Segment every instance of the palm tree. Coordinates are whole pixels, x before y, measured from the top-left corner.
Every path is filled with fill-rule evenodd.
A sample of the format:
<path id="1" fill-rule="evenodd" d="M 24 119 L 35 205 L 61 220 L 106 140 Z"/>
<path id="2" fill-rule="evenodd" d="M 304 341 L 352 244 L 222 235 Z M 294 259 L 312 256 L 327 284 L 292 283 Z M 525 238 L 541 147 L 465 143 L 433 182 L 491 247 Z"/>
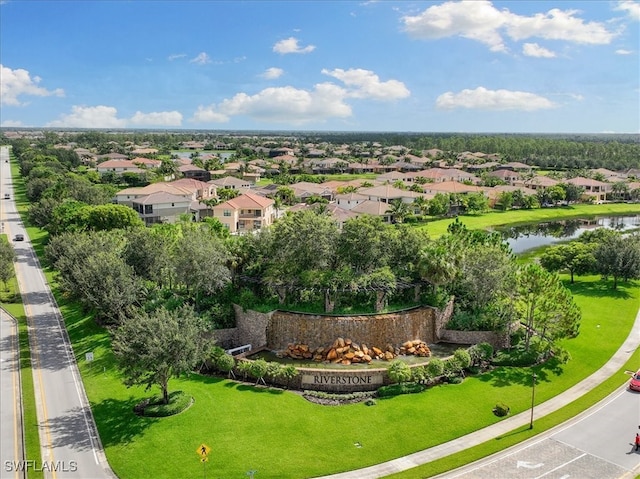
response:
<path id="1" fill-rule="evenodd" d="M 391 200 L 389 204 L 389 208 L 385 212 L 391 214 L 393 223 L 402 223 L 406 217 L 410 214 L 410 209 L 409 204 L 405 203 L 399 198 Z"/>

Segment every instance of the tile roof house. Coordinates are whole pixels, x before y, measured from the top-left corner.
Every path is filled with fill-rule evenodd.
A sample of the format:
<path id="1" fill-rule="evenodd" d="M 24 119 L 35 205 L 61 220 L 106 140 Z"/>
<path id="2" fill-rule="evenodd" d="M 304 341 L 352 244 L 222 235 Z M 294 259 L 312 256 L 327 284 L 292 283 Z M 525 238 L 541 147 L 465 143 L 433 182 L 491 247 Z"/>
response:
<path id="1" fill-rule="evenodd" d="M 117 204 L 122 204 L 128 206 L 132 206 L 133 201 L 155 193 L 159 193 L 160 192 L 182 197 L 191 201 L 193 201 L 197 199 L 196 191 L 183 185 L 173 185 L 169 183 L 160 182 L 162 183 L 153 183 L 143 187 L 126 188 L 117 192 L 114 201 Z"/>
<path id="2" fill-rule="evenodd" d="M 356 214 L 359 216 L 365 214 L 369 215 L 382 217 L 385 223 L 392 223 L 392 216 L 389 212 L 390 204 L 380 201 L 368 200 L 361 203 L 350 210 L 351 212 Z"/>
<path id="3" fill-rule="evenodd" d="M 395 199 L 399 199 L 403 202 L 407 203 L 411 203 L 418 197 L 425 195 L 408 190 L 403 190 L 392 186 L 392 185 L 387 184 L 385 185 L 376 186 L 369 188 L 363 188 L 358 191 L 359 194 L 368 197 L 369 200 L 373 201 L 377 201 L 385 203 L 389 203 Z"/>
<path id="4" fill-rule="evenodd" d="M 252 187 L 252 182 L 248 180 L 244 179 L 240 179 L 232 176 L 226 176 L 219 179 L 211 180 L 210 182 L 215 185 L 219 188 L 225 188 L 239 190 L 243 190 L 248 189 Z"/>
<path id="5" fill-rule="evenodd" d="M 606 199 L 606 195 L 611 189 L 612 184 L 603 182 L 589 178 L 580 177 L 576 177 L 565 181 L 568 184 L 572 184 L 576 186 L 584 188 L 585 194 L 589 196 L 594 197 L 599 201 L 603 201 Z"/>
<path id="6" fill-rule="evenodd" d="M 215 184 L 210 183 L 191 178 L 183 178 L 166 183 L 169 185 L 184 188 L 195 192 L 196 199 L 202 199 L 204 200 L 217 197 L 217 189 Z"/>
<path id="7" fill-rule="evenodd" d="M 366 201 L 369 201 L 369 197 L 365 195 L 358 193 L 349 193 L 345 194 L 337 194 L 335 197 L 335 201 L 337 205 L 344 209 L 349 210 Z"/>
<path id="8" fill-rule="evenodd" d="M 219 204 L 213 207 L 213 216 L 218 219 L 232 234 L 247 232 L 261 229 L 272 224 L 276 216 L 274 205 L 274 200 L 251 193 L 246 193 L 242 195 Z"/>
<path id="9" fill-rule="evenodd" d="M 521 177 L 520 174 L 512 170 L 506 169 L 497 169 L 486 174 L 489 176 L 494 177 L 506 182 L 508 184 L 513 185 L 520 180 Z"/>
<path id="10" fill-rule="evenodd" d="M 485 192 L 484 188 L 473 185 L 469 185 L 455 181 L 446 181 L 438 183 L 428 183 L 421 185 L 425 193 L 434 195 L 440 193 L 458 194 L 473 193 L 483 193 Z"/>
<path id="11" fill-rule="evenodd" d="M 554 179 L 547 176 L 539 175 L 530 179 L 524 180 L 522 183 L 523 186 L 536 190 L 543 189 L 554 186 L 560 183 L 560 182 Z"/>
<path id="12" fill-rule="evenodd" d="M 162 163 L 160 160 L 156 160 L 142 157 L 137 157 L 133 159 L 132 158 L 131 162 L 139 166 L 149 168 L 155 168 L 160 167 Z"/>
<path id="13" fill-rule="evenodd" d="M 145 171 L 130 160 L 114 159 L 116 160 L 108 160 L 98 164 L 96 168 L 99 174 L 110 172 L 122 173 L 126 172 L 141 173 Z"/>
<path id="14" fill-rule="evenodd" d="M 177 221 L 181 215 L 191 213 L 190 207 L 193 200 L 185 197 L 163 192 L 157 192 L 133 200 L 131 206 L 138 214 L 147 226 L 158 223 L 173 223 Z"/>

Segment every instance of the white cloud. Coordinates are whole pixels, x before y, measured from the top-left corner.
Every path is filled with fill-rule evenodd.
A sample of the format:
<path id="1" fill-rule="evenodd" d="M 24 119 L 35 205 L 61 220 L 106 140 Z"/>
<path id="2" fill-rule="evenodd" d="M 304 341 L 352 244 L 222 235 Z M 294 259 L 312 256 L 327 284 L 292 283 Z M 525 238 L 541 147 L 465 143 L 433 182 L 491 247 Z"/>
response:
<path id="1" fill-rule="evenodd" d="M 381 82 L 378 76 L 372 71 L 361 69 L 348 69 L 350 70 L 337 69 L 331 70 L 323 69 L 322 73 L 335 78 L 341 81 L 348 87 L 353 88 L 349 92 L 349 97 L 362 98 L 370 98 L 378 100 L 393 100 L 405 98 L 409 96 L 410 92 L 403 83 L 397 80 L 389 80 L 385 82 Z"/>
<path id="2" fill-rule="evenodd" d="M 297 125 L 314 122 L 322 122 L 330 118 L 342 118 L 352 116 L 351 107 L 343 101 L 348 94 L 345 90 L 331 83 L 321 83 L 314 86 L 313 90 L 309 91 L 295 88 L 290 86 L 265 89 L 254 95 L 239 93 L 217 105 L 199 106 L 191 121 L 198 123 L 207 122 L 228 122 L 231 116 L 245 115 L 257 120 L 293 124 Z"/>
<path id="3" fill-rule="evenodd" d="M 515 40 L 521 40 L 533 37 L 555 40 L 561 40 L 583 44 L 609 44 L 614 37 L 616 33 L 608 31 L 603 23 L 591 22 L 586 23 L 581 19 L 574 16 L 578 12 L 574 10 L 563 11 L 559 9 L 551 9 L 545 14 L 539 13 L 529 17 L 509 14 L 509 20 L 506 26 L 508 35 Z"/>
<path id="4" fill-rule="evenodd" d="M 5 127 L 19 127 L 24 126 L 22 122 L 18 120 L 4 120 L 0 125 L 0 126 Z"/>
<path id="5" fill-rule="evenodd" d="M 161 126 L 174 127 L 181 126 L 183 117 L 182 114 L 176 111 L 162 112 L 157 112 L 143 113 L 138 110 L 130 120 L 130 123 L 134 125 L 153 126 Z"/>
<path id="6" fill-rule="evenodd" d="M 182 58 L 185 58 L 187 55 L 183 53 L 181 54 L 172 54 L 167 57 L 168 60 L 171 61 Z"/>
<path id="7" fill-rule="evenodd" d="M 298 45 L 299 40 L 294 37 L 290 37 L 290 38 L 279 41 L 275 43 L 273 47 L 273 51 L 280 54 L 288 54 L 293 53 L 304 54 L 312 52 L 316 47 L 313 45 L 307 45 L 306 47 L 302 47 Z"/>
<path id="8" fill-rule="evenodd" d="M 617 49 L 616 51 L 615 49 L 615 53 L 619 55 L 630 55 L 634 53 L 632 50 L 621 49 Z"/>
<path id="9" fill-rule="evenodd" d="M 640 2 L 636 2 L 629 0 L 621 0 L 618 4 L 614 9 L 620 11 L 624 11 L 634 20 L 640 20 Z"/>
<path id="10" fill-rule="evenodd" d="M 284 72 L 281 68 L 271 67 L 264 71 L 260 76 L 265 79 L 276 79 L 280 77 Z"/>
<path id="11" fill-rule="evenodd" d="M 440 109 L 453 109 L 460 108 L 490 110 L 519 110 L 530 111 L 554 108 L 556 105 L 548 99 L 533 93 L 500 89 L 501 90 L 489 90 L 483 87 L 479 87 L 474 90 L 468 89 L 463 90 L 459 93 L 447 92 L 439 96 L 436 101 L 436 107 Z"/>
<path id="12" fill-rule="evenodd" d="M 446 2 L 440 5 L 431 6 L 417 16 L 406 16 L 401 19 L 404 24 L 405 30 L 410 36 L 422 39 L 437 39 L 455 36 L 460 36 L 478 41 L 487 45 L 494 51 L 505 51 L 506 49 L 498 30 L 506 21 L 504 13 L 495 9 L 489 1 L 479 0 L 477 1 L 455 2 Z"/>
<path id="13" fill-rule="evenodd" d="M 204 52 L 201 52 L 194 58 L 190 60 L 190 63 L 202 64 L 200 65 L 211 63 L 211 60 L 208 54 Z"/>
<path id="14" fill-rule="evenodd" d="M 513 40 L 520 41 L 535 37 L 546 39 L 566 41 L 585 44 L 609 44 L 616 33 L 608 31 L 605 25 L 599 22 L 587 22 L 575 16 L 579 12 L 571 10 L 552 9 L 545 13 L 540 13 L 530 16 L 515 15 L 506 9 L 499 10 L 488 0 L 468 0 L 459 2 L 450 1 L 431 6 L 418 15 L 401 17 L 405 31 L 412 37 L 422 39 L 437 39 L 458 36 L 478 41 L 486 45 L 493 51 L 508 51 L 503 38 L 503 32 Z"/>
<path id="15" fill-rule="evenodd" d="M 129 119 L 123 118 L 118 118 L 117 109 L 114 107 L 99 105 L 90 107 L 84 106 L 73 106 L 70 114 L 61 115 L 59 119 L 51 122 L 45 126 L 54 127 L 100 128 L 124 128 L 130 126 L 181 126 L 182 120 L 182 114 L 176 111 L 166 112 L 157 112 L 145 113 L 138 111 Z"/>
<path id="16" fill-rule="evenodd" d="M 526 56 L 535 57 L 552 58 L 557 56 L 554 52 L 542 47 L 536 43 L 525 43 L 523 46 L 523 54 Z"/>
<path id="17" fill-rule="evenodd" d="M 59 88 L 54 90 L 48 90 L 38 85 L 42 79 L 37 76 L 32 78 L 27 70 L 21 69 L 12 69 L 0 64 L 0 104 L 19 106 L 22 104 L 19 98 L 21 96 L 38 96 L 42 97 L 49 96 L 53 96 L 64 97 L 64 90 Z"/>
<path id="18" fill-rule="evenodd" d="M 52 127 L 69 127 L 92 128 L 122 128 L 126 126 L 126 120 L 117 118 L 117 112 L 116 108 L 102 105 L 92 107 L 78 106 L 73 106 L 70 114 L 61 115 L 60 119 L 53 121 L 46 125 Z"/>

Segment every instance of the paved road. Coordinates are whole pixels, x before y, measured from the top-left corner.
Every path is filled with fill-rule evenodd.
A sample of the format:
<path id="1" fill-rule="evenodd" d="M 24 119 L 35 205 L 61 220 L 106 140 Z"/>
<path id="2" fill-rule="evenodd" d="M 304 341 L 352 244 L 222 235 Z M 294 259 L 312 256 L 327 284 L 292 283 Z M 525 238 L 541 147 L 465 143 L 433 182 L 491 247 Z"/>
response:
<path id="1" fill-rule="evenodd" d="M 441 478 L 482 479 L 589 479 L 606 479 L 631 478 L 640 473 L 640 455 L 630 451 L 629 443 L 634 437 L 640 422 L 640 394 L 623 390 L 626 386 L 608 397 L 612 407 L 596 406 L 559 428 L 565 432 L 552 439 L 545 433 L 539 437 L 462 468 L 437 476 Z M 463 451 L 468 448 L 507 434 L 529 423 L 531 412 L 525 411 L 461 438 L 396 459 L 362 469 L 335 474 L 315 479 L 378 479 Z M 535 407 L 535 417 L 539 418 L 555 411 L 584 395 L 600 383 L 616 374 L 640 345 L 640 308 L 628 337 L 608 362 L 590 376 L 559 395 Z M 553 442 L 540 443 L 542 438 Z M 550 432 L 556 434 L 559 429 L 555 429 Z M 570 425 L 572 429 L 561 429 Z M 621 383 L 629 378 L 621 378 Z M 571 466 L 571 470 L 561 468 Z M 585 416 L 592 419 L 583 420 Z"/>
<path id="2" fill-rule="evenodd" d="M 542 434 L 541 436 L 454 471 L 449 472 L 437 477 L 449 479 L 519 479 L 538 478 L 557 479 L 561 478 L 598 479 L 617 479 L 625 477 L 635 477 L 634 471 L 640 466 L 640 451 L 636 452 L 633 443 L 638 424 L 640 409 L 640 393 L 630 392 L 625 385 L 594 407 L 570 421 Z"/>
<path id="3" fill-rule="evenodd" d="M 0 406 L 0 455 L 1 467 L 0 477 L 16 479 L 24 477 L 24 473 L 19 472 L 20 466 L 24 457 L 21 399 L 21 388 L 19 364 L 19 351 L 17 327 L 16 321 L 0 309 Z"/>
<path id="4" fill-rule="evenodd" d="M 108 466 L 99 439 L 66 331 L 63 325 L 60 313 L 50 291 L 26 232 L 17 213 L 14 201 L 9 164 L 2 161 L 0 165 L 2 174 L 1 197 L 6 193 L 10 194 L 10 200 L 3 200 L 5 212 L 4 229 L 11 239 L 19 233 L 24 235 L 25 241 L 13 241 L 16 254 L 16 273 L 28 321 L 36 404 L 43 463 L 42 467 L 46 479 L 70 478 L 95 479 L 115 477 Z"/>

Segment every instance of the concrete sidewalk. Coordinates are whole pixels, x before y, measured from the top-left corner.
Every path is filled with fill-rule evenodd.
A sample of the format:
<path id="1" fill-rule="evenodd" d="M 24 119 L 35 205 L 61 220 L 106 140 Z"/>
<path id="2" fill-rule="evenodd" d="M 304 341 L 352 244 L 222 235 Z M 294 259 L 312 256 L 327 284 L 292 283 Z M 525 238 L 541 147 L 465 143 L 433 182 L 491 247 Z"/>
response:
<path id="1" fill-rule="evenodd" d="M 470 448 L 506 434 L 529 423 L 531 418 L 530 411 L 525 411 L 485 428 L 443 444 L 386 462 L 365 468 L 322 477 L 317 479 L 377 479 L 415 467 Z M 639 310 L 633 327 L 628 337 L 618 350 L 603 367 L 573 387 L 545 402 L 535 406 L 535 417 L 539 418 L 554 412 L 584 395 L 592 389 L 612 376 L 621 368 L 640 345 L 640 310 Z M 530 440 L 539 440 L 538 436 Z"/>

